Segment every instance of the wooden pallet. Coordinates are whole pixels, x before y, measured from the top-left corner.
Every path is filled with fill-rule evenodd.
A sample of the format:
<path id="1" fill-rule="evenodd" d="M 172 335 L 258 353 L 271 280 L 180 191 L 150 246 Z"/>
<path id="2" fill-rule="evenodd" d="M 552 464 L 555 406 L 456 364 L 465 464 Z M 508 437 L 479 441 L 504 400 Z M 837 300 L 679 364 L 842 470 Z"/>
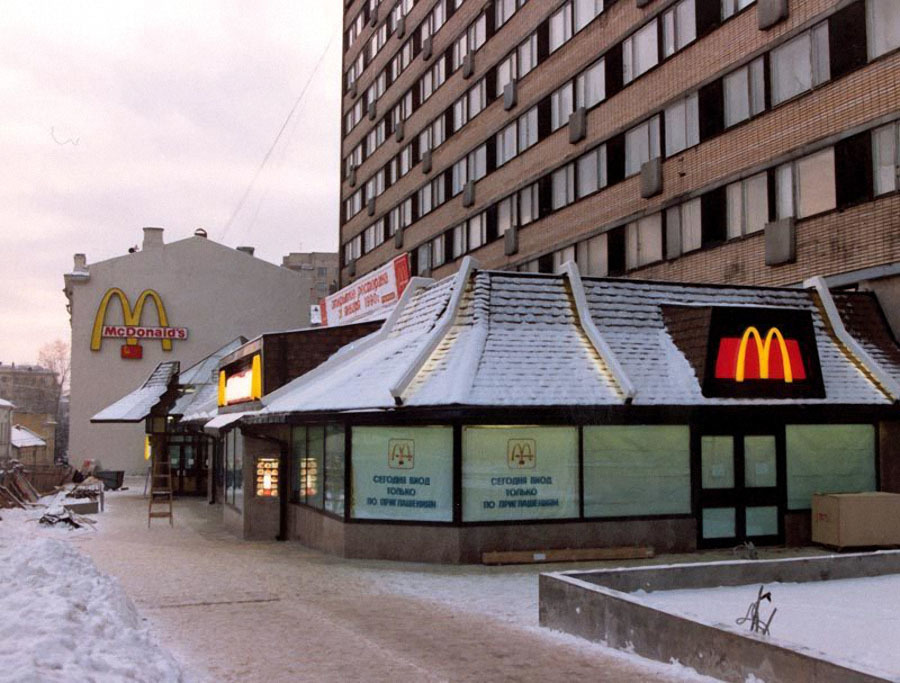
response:
<path id="1" fill-rule="evenodd" d="M 148 529 L 153 518 L 168 518 L 170 526 L 174 526 L 173 519 L 173 499 L 171 465 L 167 449 L 160 449 L 153 450 L 150 478 L 150 494 L 148 510 Z M 163 450 L 159 454 L 157 450 Z"/>
<path id="2" fill-rule="evenodd" d="M 487 565 L 520 564 L 609 560 L 644 559 L 654 557 L 655 553 L 652 547 L 627 546 L 623 547 L 590 548 L 584 549 L 559 549 L 516 551 L 503 551 L 483 552 L 482 557 L 482 562 Z"/>

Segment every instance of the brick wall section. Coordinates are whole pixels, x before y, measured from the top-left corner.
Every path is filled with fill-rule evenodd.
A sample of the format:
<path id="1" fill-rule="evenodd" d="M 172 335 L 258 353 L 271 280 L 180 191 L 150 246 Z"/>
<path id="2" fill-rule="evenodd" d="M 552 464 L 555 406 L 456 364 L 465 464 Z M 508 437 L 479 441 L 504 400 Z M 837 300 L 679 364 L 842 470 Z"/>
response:
<path id="1" fill-rule="evenodd" d="M 265 335 L 263 339 L 264 379 L 265 383 L 264 394 L 269 393 L 320 365 L 343 346 L 380 329 L 381 321 L 331 327 L 325 327 Z"/>
<path id="2" fill-rule="evenodd" d="M 663 162 L 664 193 L 648 201 L 640 198 L 638 178 L 629 178 L 519 231 L 519 253 L 506 257 L 501 239 L 472 253 L 484 267 L 507 268 L 576 242 L 613 225 L 660 210 L 685 195 L 746 176 L 827 137 L 895 115 L 900 103 L 900 54 L 894 54 L 818 88 Z M 458 195 L 405 230 L 403 250 L 396 250 L 391 239 L 357 261 L 356 278 L 375 269 L 399 253 L 417 246 L 622 130 L 645 119 L 676 98 L 732 70 L 770 47 L 772 43 L 821 21 L 836 9 L 833 0 L 790 0 L 790 19 L 765 32 L 757 29 L 756 5 L 726 22 L 589 112 L 587 139 L 571 146 L 566 126 L 476 184 L 476 205 L 465 210 Z M 761 234 L 630 273 L 637 277 L 762 284 L 787 284 L 812 274 L 849 271 L 848 260 L 867 266 L 897 260 L 897 215 L 880 200 L 856 213 L 867 225 L 868 242 L 854 236 L 828 234 L 824 245 L 820 243 L 824 229 L 851 230 L 845 214 L 808 219 L 798 224 L 798 265 L 769 268 L 763 266 Z M 519 82 L 519 105 L 511 112 L 503 111 L 501 100 L 493 103 L 434 153 L 431 178 L 499 130 L 670 3 L 657 2 L 640 11 L 633 2 L 618 2 Z M 476 74 L 465 82 L 458 71 L 406 123 L 406 138 L 401 145 L 391 139 L 360 169 L 355 189 L 344 183 L 342 197 L 353 192 L 405 144 L 535 28 L 559 3 L 528 3 L 476 54 Z M 427 180 L 419 165 L 377 199 L 376 214 L 370 218 L 364 210 L 341 228 L 342 242 L 358 234 L 419 188 Z M 440 32 L 435 54 L 451 43 L 457 30 L 448 23 Z M 436 277 L 450 273 L 458 268 L 458 260 L 435 270 Z M 459 25 L 460 30 L 481 10 L 481 3 L 466 3 L 473 15 Z M 407 71 L 420 74 L 423 69 L 413 66 Z M 351 280 L 344 269 L 342 285 Z M 881 226 L 871 221 L 880 216 Z"/>

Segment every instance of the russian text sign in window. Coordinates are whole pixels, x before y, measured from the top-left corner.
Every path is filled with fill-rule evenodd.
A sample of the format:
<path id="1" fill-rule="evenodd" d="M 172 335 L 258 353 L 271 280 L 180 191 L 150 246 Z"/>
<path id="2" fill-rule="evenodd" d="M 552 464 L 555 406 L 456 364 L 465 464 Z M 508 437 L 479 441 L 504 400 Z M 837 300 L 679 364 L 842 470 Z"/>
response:
<path id="1" fill-rule="evenodd" d="M 352 433 L 352 502 L 351 513 L 354 518 L 429 521 L 452 521 L 453 461 L 453 436 L 451 427 L 354 427 Z"/>
<path id="2" fill-rule="evenodd" d="M 578 479 L 578 433 L 576 428 L 566 427 L 463 427 L 463 521 L 485 521 L 574 518 L 579 516 Z"/>

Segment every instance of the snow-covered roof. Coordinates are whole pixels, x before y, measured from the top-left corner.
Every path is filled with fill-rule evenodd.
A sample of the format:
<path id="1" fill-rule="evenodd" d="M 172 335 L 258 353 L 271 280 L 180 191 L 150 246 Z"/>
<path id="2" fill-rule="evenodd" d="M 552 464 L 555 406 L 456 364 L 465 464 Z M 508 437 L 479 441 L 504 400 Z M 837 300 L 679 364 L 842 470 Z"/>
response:
<path id="1" fill-rule="evenodd" d="M 26 427 L 16 424 L 11 427 L 10 438 L 12 446 L 19 449 L 33 447 L 43 447 L 47 445 L 45 441 L 37 434 Z"/>
<path id="2" fill-rule="evenodd" d="M 0 398 L 0 407 L 7 408 L 15 408 L 14 404 L 4 399 Z"/>
<path id="3" fill-rule="evenodd" d="M 563 274 L 551 275 L 476 270 L 468 259 L 459 273 L 435 283 L 412 285 L 380 331 L 347 346 L 319 367 L 261 399 L 264 407 L 244 419 L 249 422 L 274 420 L 281 414 L 304 412 L 388 410 L 401 406 L 525 406 L 658 405 L 680 406 L 791 403 L 820 404 L 890 404 L 900 398 L 873 379 L 872 362 L 900 378 L 900 359 L 883 350 L 860 358 L 833 334 L 834 323 L 819 305 L 821 293 L 808 289 L 697 285 L 604 278 L 580 279 L 572 263 Z M 818 354 L 825 396 L 784 399 L 705 396 L 696 361 L 673 337 L 667 318 L 672 308 L 710 311 L 726 307 L 804 312 L 812 322 L 812 335 Z M 705 336 L 702 353 L 707 353 Z"/>
<path id="4" fill-rule="evenodd" d="M 159 364 L 140 388 L 133 391 L 93 416 L 90 421 L 94 423 L 101 422 L 139 422 L 148 416 L 168 389 L 172 378 L 179 372 L 179 361 L 166 361 Z"/>
<path id="5" fill-rule="evenodd" d="M 187 417 L 196 413 L 215 413 L 216 407 L 218 384 L 218 366 L 221 359 L 241 347 L 247 340 L 243 337 L 238 337 L 179 374 L 179 388 L 183 391 L 169 411 L 169 414 Z M 212 398 L 212 406 L 208 406 Z"/>

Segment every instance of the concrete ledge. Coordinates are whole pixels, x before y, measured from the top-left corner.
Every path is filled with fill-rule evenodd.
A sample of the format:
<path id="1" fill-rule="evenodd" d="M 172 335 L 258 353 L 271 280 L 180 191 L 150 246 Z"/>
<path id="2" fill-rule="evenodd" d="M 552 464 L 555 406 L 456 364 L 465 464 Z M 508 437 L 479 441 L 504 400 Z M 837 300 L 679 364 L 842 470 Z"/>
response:
<path id="1" fill-rule="evenodd" d="M 733 681 L 745 681 L 751 674 L 770 680 L 839 682 L 891 680 L 883 673 L 849 666 L 802 647 L 728 626 L 705 623 L 659 610 L 628 594 L 641 588 L 646 591 L 776 582 L 805 582 L 875 576 L 900 572 L 900 551 L 777 560 L 725 562 L 541 574 L 539 584 L 539 624 L 663 662 L 675 660 L 702 673 Z"/>

